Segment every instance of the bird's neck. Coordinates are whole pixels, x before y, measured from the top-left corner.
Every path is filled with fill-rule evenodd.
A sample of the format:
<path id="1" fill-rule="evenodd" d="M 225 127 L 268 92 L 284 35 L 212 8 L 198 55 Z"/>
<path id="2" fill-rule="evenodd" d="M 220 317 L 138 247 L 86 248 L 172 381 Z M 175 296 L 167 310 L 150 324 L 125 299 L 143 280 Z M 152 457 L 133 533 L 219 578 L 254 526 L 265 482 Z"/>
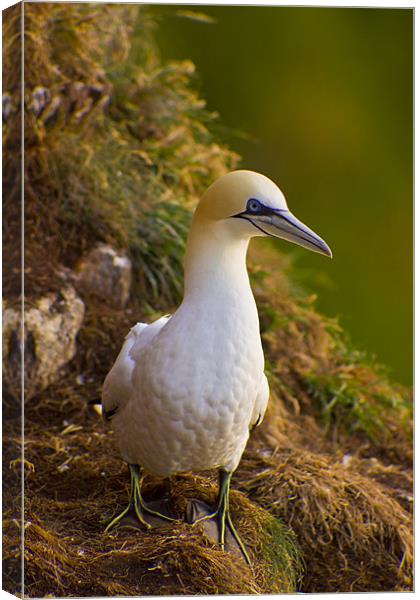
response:
<path id="1" fill-rule="evenodd" d="M 246 255 L 249 241 L 239 236 L 235 237 L 225 223 L 205 223 L 194 221 L 188 237 L 185 264 L 185 275 L 184 300 L 200 302 L 205 298 L 216 298 L 223 302 L 230 299 L 234 296 L 252 296 L 246 265 Z"/>

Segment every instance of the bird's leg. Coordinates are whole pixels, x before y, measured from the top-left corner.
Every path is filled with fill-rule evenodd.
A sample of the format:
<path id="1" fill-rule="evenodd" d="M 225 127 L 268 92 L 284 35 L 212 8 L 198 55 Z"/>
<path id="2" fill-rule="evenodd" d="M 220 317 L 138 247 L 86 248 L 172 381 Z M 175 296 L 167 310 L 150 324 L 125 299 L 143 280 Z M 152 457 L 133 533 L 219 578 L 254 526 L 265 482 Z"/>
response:
<path id="1" fill-rule="evenodd" d="M 220 545 L 224 551 L 226 528 L 226 524 L 237 543 L 247 563 L 251 566 L 251 561 L 243 543 L 233 525 L 232 520 L 230 515 L 229 504 L 230 480 L 231 480 L 232 473 L 222 469 L 219 472 L 219 495 L 218 514 L 220 537 Z"/>
<path id="2" fill-rule="evenodd" d="M 151 525 L 145 521 L 142 512 L 142 506 L 139 502 L 141 499 L 139 488 L 139 468 L 137 465 L 129 464 L 130 478 L 131 485 L 130 486 L 130 498 L 128 506 L 108 524 L 105 530 L 107 532 L 120 522 L 123 517 L 128 513 L 134 511 L 135 514 L 140 523 L 148 529 L 150 529 Z"/>
<path id="3" fill-rule="evenodd" d="M 141 510 L 142 511 L 147 513 L 153 516 L 169 521 L 176 521 L 177 519 L 170 517 L 152 509 L 148 507 L 143 498 L 141 492 L 141 486 L 144 478 L 144 474 L 142 474 L 141 477 L 138 477 L 136 489 L 136 494 L 137 502 Z"/>
<path id="4" fill-rule="evenodd" d="M 219 530 L 219 541 L 223 551 L 225 547 L 226 527 L 227 527 L 236 541 L 247 563 L 251 566 L 251 561 L 243 543 L 240 538 L 232 522 L 229 507 L 229 500 L 230 482 L 232 473 L 220 468 L 219 475 L 219 492 L 217 508 L 215 512 L 204 516 L 198 519 L 194 523 L 194 525 L 208 519 L 217 518 Z"/>

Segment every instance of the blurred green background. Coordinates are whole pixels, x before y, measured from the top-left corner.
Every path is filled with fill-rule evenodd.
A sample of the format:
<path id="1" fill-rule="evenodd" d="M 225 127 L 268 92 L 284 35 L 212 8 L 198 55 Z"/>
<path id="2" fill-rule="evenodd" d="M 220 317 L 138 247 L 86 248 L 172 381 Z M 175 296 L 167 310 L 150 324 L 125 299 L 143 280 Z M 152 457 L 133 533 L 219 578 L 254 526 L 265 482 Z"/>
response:
<path id="1" fill-rule="evenodd" d="M 164 59 L 191 59 L 197 67 L 197 84 L 210 109 L 219 112 L 223 128 L 222 138 L 243 156 L 242 167 L 263 172 L 277 182 L 285 194 L 292 211 L 327 241 L 335 254 L 333 262 L 282 241 L 275 244 L 282 251 L 293 254 L 295 280 L 303 287 L 318 294 L 317 307 L 327 315 L 338 316 L 358 347 L 376 355 L 389 369 L 393 379 L 409 385 L 412 381 L 413 282 L 412 277 L 413 212 L 412 197 L 412 44 L 413 12 L 409 9 L 392 9 L 181 6 L 156 6 L 153 11 L 158 17 L 157 39 Z M 188 14 L 194 10 L 208 15 L 214 22 Z"/>

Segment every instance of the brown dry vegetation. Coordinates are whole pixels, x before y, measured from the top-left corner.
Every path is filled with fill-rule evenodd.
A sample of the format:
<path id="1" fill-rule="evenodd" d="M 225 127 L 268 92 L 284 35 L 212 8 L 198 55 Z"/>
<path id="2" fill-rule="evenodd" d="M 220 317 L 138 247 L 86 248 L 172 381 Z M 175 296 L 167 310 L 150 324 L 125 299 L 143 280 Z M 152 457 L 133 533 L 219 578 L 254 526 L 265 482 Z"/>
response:
<path id="1" fill-rule="evenodd" d="M 216 176 L 235 167 L 238 157 L 216 142 L 211 131 L 213 118 L 191 88 L 192 64 L 160 64 L 152 36 L 153 24 L 147 8 L 110 5 L 25 4 L 27 56 L 25 130 L 25 288 L 27 301 L 60 286 L 83 254 L 100 240 L 125 250 L 134 263 L 135 280 L 129 305 L 123 310 L 112 309 L 92 298 L 84 298 L 87 313 L 78 336 L 78 353 L 58 381 L 25 403 L 25 462 L 21 461 L 19 389 L 5 389 L 3 583 L 8 592 L 20 594 L 20 476 L 25 474 L 24 548 L 26 597 L 61 596 L 253 593 L 412 590 L 411 392 L 389 383 L 383 371 L 351 347 L 336 322 L 318 315 L 311 299 L 296 299 L 291 291 L 287 275 L 268 277 L 257 267 L 265 248 L 255 246 L 252 252 L 252 276 L 259 309 L 271 389 L 270 409 L 262 426 L 254 432 L 233 482 L 232 515 L 254 563 L 250 569 L 236 553 L 224 552 L 200 530 L 182 522 L 145 532 L 126 528 L 105 535 L 105 524 L 127 501 L 128 482 L 125 468 L 114 449 L 112 435 L 87 401 L 99 396 L 102 382 L 131 324 L 174 308 L 182 292 L 182 256 L 191 210 L 203 190 Z M 3 290 L 9 306 L 20 296 L 19 241 L 18 118 L 17 109 L 3 128 L 6 187 L 4 252 L 9 265 Z M 150 477 L 146 481 L 145 498 L 167 497 L 176 513 L 182 517 L 188 496 L 214 502 L 216 487 L 213 473 L 175 477 L 169 487 Z M 13 8 L 4 20 L 4 89 L 19 106 L 17 57 L 19 11 Z M 35 87 L 49 88 L 50 97 L 45 109 L 36 115 L 31 107 Z"/>

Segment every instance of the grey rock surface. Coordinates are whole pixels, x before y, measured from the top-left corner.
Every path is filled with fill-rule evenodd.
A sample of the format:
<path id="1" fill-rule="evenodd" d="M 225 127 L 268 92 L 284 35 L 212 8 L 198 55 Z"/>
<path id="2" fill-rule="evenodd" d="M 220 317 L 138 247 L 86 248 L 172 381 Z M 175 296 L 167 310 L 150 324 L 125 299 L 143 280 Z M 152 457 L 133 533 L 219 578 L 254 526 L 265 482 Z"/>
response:
<path id="1" fill-rule="evenodd" d="M 85 310 L 84 303 L 77 295 L 73 287 L 66 286 L 57 293 L 51 293 L 37 299 L 25 308 L 24 315 L 24 331 L 22 332 L 20 307 L 16 306 L 3 308 L 3 352 L 4 382 L 7 390 L 14 398 L 19 398 L 21 386 L 21 363 L 22 357 L 21 350 L 23 345 L 24 365 L 25 396 L 27 400 L 59 378 L 62 368 L 73 358 L 76 352 L 76 336 L 82 324 Z"/>
<path id="2" fill-rule="evenodd" d="M 129 298 L 132 276 L 132 267 L 130 259 L 117 251 L 109 245 L 100 244 L 79 261 L 76 267 L 76 283 L 78 291 L 83 295 L 91 296 L 113 308 L 123 308 L 126 304 Z"/>

